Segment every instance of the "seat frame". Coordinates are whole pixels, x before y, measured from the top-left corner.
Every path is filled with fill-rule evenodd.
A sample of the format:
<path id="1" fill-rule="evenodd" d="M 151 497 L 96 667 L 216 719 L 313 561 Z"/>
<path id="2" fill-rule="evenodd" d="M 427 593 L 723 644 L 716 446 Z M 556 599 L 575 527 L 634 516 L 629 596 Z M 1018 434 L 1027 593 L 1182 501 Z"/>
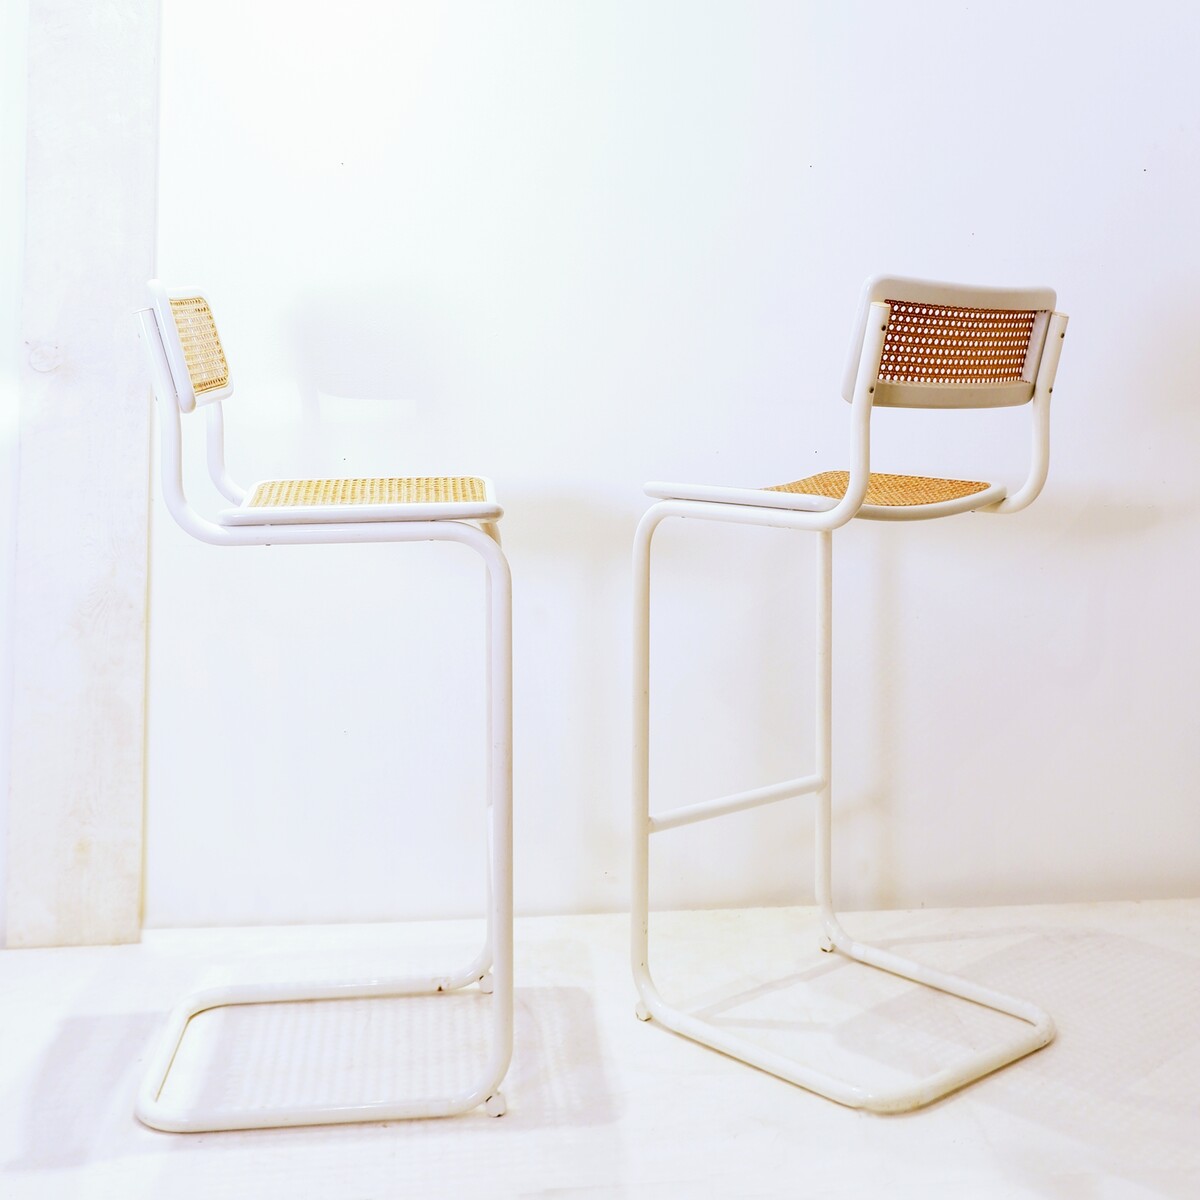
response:
<path id="1" fill-rule="evenodd" d="M 891 311 L 883 296 L 982 307 L 1054 307 L 1053 292 L 977 289 L 882 277 L 868 281 L 860 309 L 847 384 L 851 406 L 851 465 L 849 486 L 841 502 L 804 506 L 812 497 L 695 485 L 649 484 L 648 494 L 662 498 L 646 511 L 636 531 L 634 545 L 632 818 L 633 828 L 631 966 L 639 998 L 636 1015 L 841 1104 L 883 1113 L 903 1112 L 929 1103 L 1049 1043 L 1056 1033 L 1051 1017 L 1037 1005 L 852 938 L 842 927 L 833 904 L 831 869 L 833 532 L 856 516 L 901 520 L 924 519 L 965 511 L 961 501 L 866 512 L 863 503 L 869 476 L 869 423 Z M 1011 1036 L 910 1084 L 879 1086 L 835 1077 L 712 1025 L 662 998 L 650 970 L 649 911 L 651 837 L 668 830 L 804 795 L 815 795 L 815 892 L 823 934 L 822 949 L 1011 1016 L 1023 1024 Z M 817 533 L 817 569 L 815 771 L 810 775 L 654 814 L 650 811 L 650 639 L 652 542 L 658 527 L 669 518 L 698 519 Z M 977 510 L 995 513 L 1016 512 L 1034 501 L 1046 479 L 1049 452 L 1049 404 L 1067 322 L 1065 314 L 1045 311 L 1037 356 L 1031 365 L 1033 445 L 1028 479 L 1011 497 L 997 496 L 994 488 L 967 498 Z M 986 393 L 969 406 L 986 405 Z M 944 392 L 936 406 L 946 407 Z"/>
<path id="2" fill-rule="evenodd" d="M 500 1086 L 511 1060 L 513 1036 L 512 855 L 512 727 L 511 578 L 495 520 L 425 519 L 421 504 L 400 520 L 348 521 L 334 508 L 320 522 L 229 526 L 209 521 L 190 506 L 184 493 L 180 412 L 192 410 L 198 397 L 188 395 L 186 368 L 162 287 L 152 282 L 155 305 L 137 313 L 150 360 L 159 415 L 163 492 L 168 510 L 179 525 L 197 539 L 213 545 L 242 546 L 443 541 L 463 545 L 480 556 L 486 569 L 487 765 L 486 805 L 487 837 L 485 934 L 480 950 L 459 968 L 444 974 L 219 986 L 192 993 L 176 1005 L 151 1056 L 136 1100 L 135 1115 L 147 1126 L 169 1132 L 202 1132 L 449 1116 L 483 1105 L 488 1115 L 501 1116 L 507 1108 Z M 378 1099 L 355 1104 L 298 1104 L 265 1108 L 221 1109 L 164 1104 L 161 1093 L 192 1017 L 219 1007 L 383 997 L 433 996 L 475 985 L 490 994 L 491 1037 L 489 1053 L 470 1086 L 454 1093 L 405 1099 Z M 232 390 L 230 386 L 209 402 L 207 467 L 217 489 L 232 502 L 240 505 L 247 492 L 231 479 L 225 467 L 220 401 Z M 198 289 L 172 295 L 200 296 Z M 487 510 L 498 518 L 501 510 L 496 506 Z"/>

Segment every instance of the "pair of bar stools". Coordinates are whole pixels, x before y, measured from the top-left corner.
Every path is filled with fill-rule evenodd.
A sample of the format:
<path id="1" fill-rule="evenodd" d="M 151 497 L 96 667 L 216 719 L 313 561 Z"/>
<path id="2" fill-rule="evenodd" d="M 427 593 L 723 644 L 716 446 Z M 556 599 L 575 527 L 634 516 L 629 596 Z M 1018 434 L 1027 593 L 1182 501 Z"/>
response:
<path id="1" fill-rule="evenodd" d="M 646 490 L 655 499 L 635 535 L 632 964 L 639 997 L 638 1015 L 843 1104 L 886 1112 L 916 1108 L 1048 1043 L 1055 1033 L 1051 1018 L 1036 1006 L 855 940 L 842 929 L 833 910 L 830 883 L 831 810 L 832 531 L 855 517 L 882 520 L 927 519 L 971 511 L 1015 512 L 1033 502 L 1044 484 L 1048 466 L 1049 404 L 1067 322 L 1050 289 L 995 289 L 882 277 L 867 282 L 859 309 L 843 385 L 851 421 L 849 468 L 763 489 L 651 483 Z M 179 525 L 202 541 L 222 545 L 304 544 L 446 540 L 469 545 L 485 560 L 487 585 L 489 867 L 485 943 L 472 960 L 450 976 L 352 981 L 321 986 L 219 987 L 190 996 L 175 1009 L 151 1063 L 136 1109 L 143 1123 L 168 1131 L 207 1131 L 451 1115 L 482 1105 L 494 1116 L 506 1110 L 499 1088 L 511 1058 L 513 1021 L 512 894 L 511 583 L 497 528 L 502 512 L 488 480 L 476 477 L 269 480 L 243 490 L 225 471 L 221 401 L 233 392 L 229 370 L 209 304 L 196 290 L 171 291 L 152 281 L 153 304 L 139 313 L 159 404 L 164 500 Z M 649 843 L 652 834 L 759 805 L 816 792 L 816 890 L 826 949 L 1011 1016 L 1023 1023 L 1012 1038 L 914 1084 L 879 1091 L 848 1083 L 729 1034 L 666 1002 L 655 988 L 648 965 Z M 816 760 L 813 775 L 651 816 L 648 791 L 650 551 L 655 529 L 670 516 L 812 531 L 818 542 Z M 172 1110 L 160 1096 L 191 1017 L 221 1006 L 369 997 L 430 995 L 475 985 L 491 995 L 491 1049 L 472 1087 L 454 1094 L 352 1105 L 311 1105 L 221 1112 Z M 1000 484 L 870 473 L 870 419 L 875 406 L 956 409 L 1021 405 L 1032 402 L 1033 456 L 1027 481 L 1010 496 Z M 190 508 L 183 491 L 180 415 L 204 404 L 208 412 L 207 463 L 215 485 L 231 504 L 213 523 Z"/>

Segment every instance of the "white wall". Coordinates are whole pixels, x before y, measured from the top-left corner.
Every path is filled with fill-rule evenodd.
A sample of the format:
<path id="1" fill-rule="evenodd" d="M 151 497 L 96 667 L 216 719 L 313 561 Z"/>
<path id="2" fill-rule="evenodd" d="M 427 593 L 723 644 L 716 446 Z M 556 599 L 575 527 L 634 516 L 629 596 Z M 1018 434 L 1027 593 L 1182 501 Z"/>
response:
<path id="1" fill-rule="evenodd" d="M 5 870 L 8 823 L 10 733 L 12 724 L 12 584 L 18 456 L 18 379 L 21 347 L 19 338 L 24 222 L 24 175 L 26 88 L 25 54 L 28 4 L 14 0 L 0 6 L 0 873 Z M 6 923 L 6 890 L 0 877 L 0 931 Z"/>
<path id="2" fill-rule="evenodd" d="M 11 613 L 13 627 L 6 939 L 9 946 L 125 942 L 140 936 L 145 776 L 144 754 L 150 425 L 143 363 L 130 320 L 153 266 L 158 127 L 158 0 L 115 0 L 92 8 L 53 0 L 30 0 L 28 14 L 26 172 L 21 330 L 19 468 Z"/>
<path id="3" fill-rule="evenodd" d="M 1085 24 L 1072 5 L 569 3 L 330 5 L 217 0 L 164 13 L 159 264 L 164 279 L 208 287 L 239 385 L 226 419 L 235 476 L 483 471 L 498 480 L 515 583 L 517 904 L 525 912 L 624 908 L 627 893 L 629 545 L 648 477 L 766 485 L 840 463 L 847 410 L 835 397 L 858 284 L 873 271 L 1055 286 L 1072 321 L 1056 392 L 1052 482 L 1029 513 L 904 528 L 858 524 L 837 539 L 836 893 L 848 908 L 1194 895 L 1200 878 L 1199 743 L 1195 735 L 1196 433 L 1198 116 L 1192 60 L 1200 16 L 1185 5 L 1093 6 Z M 193 543 L 156 506 L 153 530 L 146 921 L 151 924 L 390 918 L 469 912 L 479 891 L 450 849 L 474 830 L 479 777 L 479 569 L 449 547 L 220 550 Z M 810 767 L 812 545 L 801 535 L 687 525 L 659 538 L 655 780 L 661 805 L 767 783 Z M 657 846 L 661 904 L 805 901 L 810 895 L 808 806 L 802 802 L 672 834 Z M 878 414 L 878 467 L 1020 477 L 1025 413 L 982 415 Z"/>

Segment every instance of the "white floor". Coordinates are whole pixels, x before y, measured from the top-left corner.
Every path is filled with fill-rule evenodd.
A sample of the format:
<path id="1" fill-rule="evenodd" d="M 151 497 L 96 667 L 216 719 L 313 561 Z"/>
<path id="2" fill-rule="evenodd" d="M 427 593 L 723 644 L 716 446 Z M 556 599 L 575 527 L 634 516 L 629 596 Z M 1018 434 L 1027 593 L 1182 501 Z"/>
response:
<path id="1" fill-rule="evenodd" d="M 182 992 L 217 982 L 438 967 L 472 946 L 479 928 L 471 923 L 147 933 L 139 947 L 0 952 L 0 1196 L 182 1200 L 432 1197 L 814 1197 L 1095 1198 L 1200 1197 L 1200 900 L 879 914 L 845 918 L 849 931 L 1037 1001 L 1055 1015 L 1060 1035 L 1050 1047 L 918 1113 L 887 1118 L 849 1111 L 635 1019 L 622 916 L 543 918 L 517 922 L 517 1053 L 505 1088 L 510 1113 L 497 1120 L 477 1112 L 448 1120 L 204 1135 L 168 1135 L 142 1128 L 131 1115 L 142 1062 L 167 1008 Z M 655 918 L 656 974 L 664 991 L 715 1021 L 863 1073 L 925 1071 L 987 1035 L 1003 1018 L 819 952 L 810 912 L 791 909 L 673 914 Z M 194 1020 L 169 1084 L 226 1103 L 264 1103 L 317 1093 L 347 1097 L 420 1087 L 442 1071 L 457 1071 L 477 1038 L 486 998 L 476 995 L 231 1010 Z"/>

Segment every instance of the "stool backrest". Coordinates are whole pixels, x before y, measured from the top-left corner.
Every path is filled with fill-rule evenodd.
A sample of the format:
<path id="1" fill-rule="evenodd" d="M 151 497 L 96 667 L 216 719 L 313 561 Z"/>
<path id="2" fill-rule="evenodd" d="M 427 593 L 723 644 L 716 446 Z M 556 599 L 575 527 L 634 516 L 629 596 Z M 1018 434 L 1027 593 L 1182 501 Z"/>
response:
<path id="1" fill-rule="evenodd" d="M 229 367 L 211 309 L 205 297 L 196 288 L 168 292 L 157 280 L 149 284 L 154 301 L 154 311 L 176 399 L 181 412 L 191 412 L 198 406 L 227 398 L 233 391 Z"/>
<path id="2" fill-rule="evenodd" d="M 975 408 L 1020 405 L 1033 399 L 1049 319 L 1056 301 L 1055 291 L 1047 288 L 1017 289 L 976 287 L 880 275 L 867 281 L 861 300 L 843 384 L 844 399 L 853 399 L 871 304 L 883 302 L 892 309 L 871 401 L 875 407 Z"/>

